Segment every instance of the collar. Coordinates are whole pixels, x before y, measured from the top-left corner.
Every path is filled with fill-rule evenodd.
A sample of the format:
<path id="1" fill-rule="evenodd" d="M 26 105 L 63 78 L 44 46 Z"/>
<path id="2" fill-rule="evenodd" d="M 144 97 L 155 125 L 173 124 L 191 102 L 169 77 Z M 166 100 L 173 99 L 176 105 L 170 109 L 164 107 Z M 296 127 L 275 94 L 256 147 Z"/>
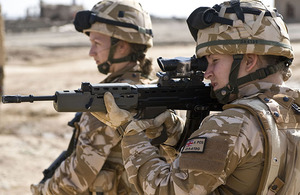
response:
<path id="1" fill-rule="evenodd" d="M 265 82 L 256 82 L 242 87 L 239 90 L 238 99 L 245 97 L 253 96 L 257 94 L 262 93 L 270 94 L 270 96 L 272 96 L 278 94 L 285 94 L 291 97 L 298 98 L 298 92 L 289 87 L 283 84 L 284 85 L 277 85 L 273 83 Z"/>
<path id="2" fill-rule="evenodd" d="M 140 75 L 139 69 L 139 65 L 137 64 L 136 64 L 132 66 L 127 66 L 124 68 L 116 72 L 112 73 L 108 76 L 102 81 L 100 82 L 103 83 L 109 83 L 116 82 L 116 80 L 123 79 L 129 79 L 124 77 L 128 77 L 125 75 L 129 75 L 126 73 L 130 72 L 128 73 L 138 74 Z"/>

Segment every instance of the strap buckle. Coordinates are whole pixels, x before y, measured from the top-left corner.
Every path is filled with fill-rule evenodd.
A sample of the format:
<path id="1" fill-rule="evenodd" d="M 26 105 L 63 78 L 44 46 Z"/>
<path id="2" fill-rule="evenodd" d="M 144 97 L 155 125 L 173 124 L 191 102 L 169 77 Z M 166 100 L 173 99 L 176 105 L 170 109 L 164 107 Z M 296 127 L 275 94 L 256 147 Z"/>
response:
<path id="1" fill-rule="evenodd" d="M 121 125 L 115 129 L 117 130 L 116 131 L 120 137 L 123 137 L 126 129 L 129 124 L 130 123 L 132 122 L 130 121 L 126 122 L 125 124 Z"/>
<path id="2" fill-rule="evenodd" d="M 243 22 L 245 21 L 244 16 L 244 14 L 240 6 L 240 1 L 238 0 L 231 0 L 230 3 L 230 4 L 233 8 L 236 13 L 236 14 L 238 18 L 239 19 Z"/>

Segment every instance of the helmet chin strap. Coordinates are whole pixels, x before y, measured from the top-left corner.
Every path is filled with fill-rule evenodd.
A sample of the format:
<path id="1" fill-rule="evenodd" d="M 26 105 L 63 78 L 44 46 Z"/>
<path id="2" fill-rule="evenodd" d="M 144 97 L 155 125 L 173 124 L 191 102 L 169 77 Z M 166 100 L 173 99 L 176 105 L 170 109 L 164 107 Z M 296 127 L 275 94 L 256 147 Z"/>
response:
<path id="1" fill-rule="evenodd" d="M 119 40 L 114 38 L 111 38 L 111 47 L 109 53 L 108 59 L 103 63 L 102 63 L 97 66 L 100 73 L 107 74 L 109 73 L 110 66 L 115 63 L 126 62 L 130 61 L 131 62 L 135 62 L 137 60 L 137 56 L 136 55 L 132 53 L 124 57 L 115 59 L 113 57 L 115 53 L 117 45 L 117 44 Z"/>
<path id="2" fill-rule="evenodd" d="M 238 84 L 237 80 L 240 66 L 243 56 L 242 54 L 237 54 L 232 56 L 234 60 L 231 66 L 231 70 L 229 76 L 229 83 L 224 87 L 215 91 L 214 90 L 214 95 L 218 100 L 220 103 L 225 104 L 229 102 L 230 100 L 230 95 L 233 94 L 237 95 L 239 91 L 238 90 Z"/>
<path id="3" fill-rule="evenodd" d="M 283 69 L 281 68 L 284 67 L 288 67 L 291 65 L 292 61 L 292 59 L 287 59 L 285 60 L 280 62 L 274 65 L 268 65 L 267 67 L 263 68 L 261 68 L 252 73 L 249 74 L 245 76 L 240 78 L 237 80 L 238 86 L 242 85 L 249 82 L 256 80 L 260 80 L 265 78 L 272 74 L 273 74 Z"/>
<path id="4" fill-rule="evenodd" d="M 104 62 L 100 64 L 98 64 L 98 71 L 101 73 L 105 74 L 105 75 L 109 73 L 109 70 L 112 63 L 113 63 L 112 60 L 116 50 L 117 44 L 119 40 L 112 37 L 111 38 L 111 46 L 109 52 L 108 59 Z"/>
<path id="5" fill-rule="evenodd" d="M 229 102 L 230 100 L 230 95 L 237 95 L 239 91 L 238 87 L 244 84 L 252 81 L 264 79 L 270 75 L 275 73 L 279 71 L 283 66 L 289 67 L 291 65 L 292 61 L 291 59 L 287 59 L 274 65 L 270 65 L 264 68 L 257 69 L 256 71 L 240 78 L 238 78 L 238 75 L 240 66 L 243 56 L 242 54 L 236 54 L 238 55 L 233 55 L 234 60 L 232 64 L 231 69 L 229 76 L 229 83 L 224 87 L 213 92 L 212 91 L 212 96 L 217 98 L 220 103 L 225 104 Z"/>
<path id="6" fill-rule="evenodd" d="M 106 75 L 109 73 L 110 65 L 108 62 L 109 61 L 107 61 L 103 63 L 98 65 L 97 67 L 99 72 Z"/>

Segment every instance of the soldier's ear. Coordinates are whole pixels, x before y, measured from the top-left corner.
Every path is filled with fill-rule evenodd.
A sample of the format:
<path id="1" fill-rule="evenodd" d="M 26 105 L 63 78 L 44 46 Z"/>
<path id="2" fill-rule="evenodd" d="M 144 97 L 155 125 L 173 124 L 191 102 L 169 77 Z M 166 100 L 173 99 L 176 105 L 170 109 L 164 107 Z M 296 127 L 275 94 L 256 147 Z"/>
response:
<path id="1" fill-rule="evenodd" d="M 128 54 L 128 53 L 130 50 L 130 44 L 128 42 L 121 40 L 118 42 L 117 51 L 120 52 L 122 54 Z"/>
<path id="2" fill-rule="evenodd" d="M 244 67 L 246 72 L 253 72 L 257 69 L 259 68 L 258 59 L 258 55 L 254 54 L 245 54 L 244 56 L 244 60 L 243 58 L 245 65 Z"/>

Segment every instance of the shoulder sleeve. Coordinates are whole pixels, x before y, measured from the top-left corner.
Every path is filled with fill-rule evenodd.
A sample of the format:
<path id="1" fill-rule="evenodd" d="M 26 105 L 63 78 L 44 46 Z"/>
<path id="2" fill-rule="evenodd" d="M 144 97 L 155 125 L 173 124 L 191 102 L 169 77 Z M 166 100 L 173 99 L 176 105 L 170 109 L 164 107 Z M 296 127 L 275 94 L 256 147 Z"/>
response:
<path id="1" fill-rule="evenodd" d="M 240 132 L 243 121 L 238 112 L 232 113 L 236 111 L 231 110 L 227 110 L 223 112 L 206 118 L 202 123 L 199 129 L 193 133 L 191 137 L 184 146 L 181 151 L 182 154 L 180 160 L 180 167 L 184 169 L 189 169 L 187 168 L 195 169 L 203 171 L 207 171 L 213 174 L 220 174 L 224 168 L 226 163 L 226 159 L 229 153 L 233 148 L 235 144 L 236 139 Z M 193 159 L 192 161 L 189 159 Z"/>
<path id="2" fill-rule="evenodd" d="M 263 165 L 263 137 L 256 119 L 247 110 L 236 108 L 238 109 L 229 109 L 219 114 L 206 118 L 198 131 L 196 131 L 181 151 L 181 156 L 179 159 L 180 169 L 186 170 L 190 170 L 215 176 L 216 181 L 223 181 L 223 184 L 236 187 L 239 192 L 245 192 L 250 189 L 256 190 L 258 185 L 260 175 Z M 198 151 L 196 147 L 200 146 L 202 147 L 202 151 Z M 207 188 L 214 185 L 212 183 L 207 183 Z M 202 143 L 196 143 L 202 140 Z"/>
<path id="3" fill-rule="evenodd" d="M 79 123 L 80 129 L 81 131 L 78 140 L 77 146 L 75 152 L 65 160 L 55 172 L 54 176 L 46 181 L 44 185 L 40 189 L 43 194 L 80 194 L 86 191 L 90 185 L 95 179 L 102 167 L 104 163 L 110 152 L 111 148 L 117 144 L 120 140 L 115 134 L 115 130 L 107 126 L 100 122 L 89 113 L 84 113 Z"/>
<path id="4" fill-rule="evenodd" d="M 247 133 L 251 132 L 253 125 L 251 123 L 250 115 L 245 110 L 239 109 L 231 109 L 213 116 L 207 117 L 201 125 L 199 130 L 196 131 L 187 142 L 185 147 L 189 147 L 189 149 L 183 148 L 177 158 L 170 165 L 166 161 L 150 143 L 143 132 L 133 136 L 124 136 L 122 141 L 123 155 L 126 170 L 129 176 L 129 180 L 134 184 L 138 191 L 144 194 L 209 194 L 215 190 L 221 185 L 226 183 L 229 176 L 240 164 L 245 156 L 252 153 L 249 145 L 252 141 L 245 138 Z M 256 137 L 252 136 L 252 140 L 254 141 Z M 249 166 L 248 161 L 245 166 Z"/>

